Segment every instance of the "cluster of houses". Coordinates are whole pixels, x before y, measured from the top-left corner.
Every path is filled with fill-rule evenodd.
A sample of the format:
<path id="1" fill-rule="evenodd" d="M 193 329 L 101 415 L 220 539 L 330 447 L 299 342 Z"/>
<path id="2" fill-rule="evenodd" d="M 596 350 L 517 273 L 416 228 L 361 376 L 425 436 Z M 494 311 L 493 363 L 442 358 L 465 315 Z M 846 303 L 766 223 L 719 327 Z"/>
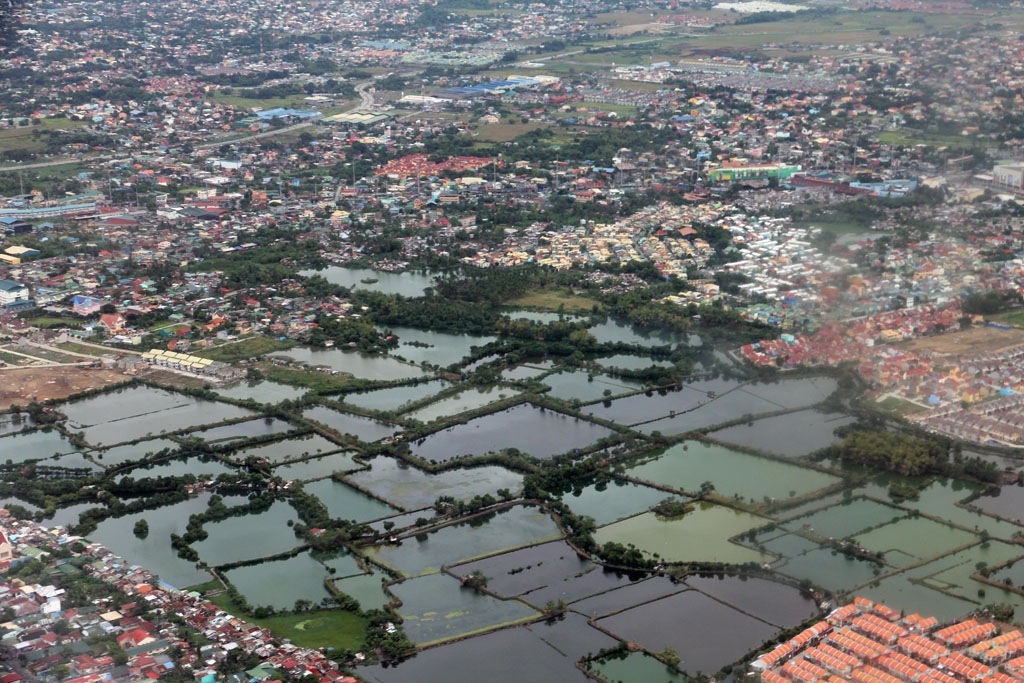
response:
<path id="1" fill-rule="evenodd" d="M 855 683 L 1009 683 L 1019 681 L 1024 660 L 1024 634 L 1017 630 L 1008 630 L 1000 635 L 996 624 L 970 618 L 941 627 L 937 619 L 914 614 L 906 616 L 887 606 L 859 597 L 851 603 L 834 611 L 825 619 L 755 660 L 751 666 L 764 683 L 810 683 L 838 681 L 851 681 Z"/>
<path id="2" fill-rule="evenodd" d="M 253 683 L 278 680 L 283 676 L 306 677 L 324 683 L 358 683 L 321 652 L 278 641 L 270 632 L 230 615 L 196 593 L 180 591 L 159 582 L 149 571 L 128 564 L 101 545 L 67 535 L 60 527 L 49 529 L 33 522 L 13 519 L 4 510 L 0 514 L 7 532 L 0 543 L 0 561 L 14 564 L 37 557 L 46 563 L 45 577 L 54 579 L 48 584 L 28 584 L 17 579 L 0 580 L 0 600 L 11 618 L 0 626 L 0 644 L 16 655 L 30 675 L 57 676 L 65 683 L 141 683 L 155 680 L 172 671 L 185 669 L 197 682 Z M 111 588 L 111 595 L 77 607 L 66 604 L 65 591 L 59 587 L 62 578 L 66 583 L 79 573 L 101 580 Z M 235 650 L 256 654 L 262 663 L 248 671 L 229 671 L 225 680 L 216 667 Z M 190 643 L 168 617 L 177 615 L 211 644 L 198 647 Z M 120 653 L 97 654 L 92 645 L 96 636 L 111 637 L 119 647 Z M 19 683 L 21 676 L 8 673 L 4 683 Z M 69 557 L 57 560 L 54 549 L 68 550 Z M 81 553 L 74 550 L 80 542 L 85 544 Z"/>

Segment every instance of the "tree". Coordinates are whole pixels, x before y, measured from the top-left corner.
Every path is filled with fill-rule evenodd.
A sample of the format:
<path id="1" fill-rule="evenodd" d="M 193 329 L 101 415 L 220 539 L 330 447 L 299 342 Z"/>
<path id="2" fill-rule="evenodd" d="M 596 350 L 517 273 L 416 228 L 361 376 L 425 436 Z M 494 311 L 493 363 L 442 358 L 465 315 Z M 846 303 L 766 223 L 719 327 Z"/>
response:
<path id="1" fill-rule="evenodd" d="M 473 570 L 470 574 L 466 575 L 461 578 L 462 585 L 473 589 L 481 593 L 487 586 L 490 578 L 486 576 L 479 570 Z"/>

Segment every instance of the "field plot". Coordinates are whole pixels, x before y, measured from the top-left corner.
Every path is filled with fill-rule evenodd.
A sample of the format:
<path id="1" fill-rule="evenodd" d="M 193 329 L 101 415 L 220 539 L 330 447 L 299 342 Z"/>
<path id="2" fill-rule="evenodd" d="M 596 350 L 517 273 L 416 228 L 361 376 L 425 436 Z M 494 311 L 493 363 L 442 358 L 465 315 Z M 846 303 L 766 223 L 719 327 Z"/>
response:
<path id="1" fill-rule="evenodd" d="M 6 409 L 13 405 L 23 405 L 30 400 L 44 401 L 62 399 L 87 390 L 99 388 L 125 381 L 126 376 L 119 371 L 70 366 L 52 367 L 31 367 L 0 370 L 0 409 Z"/>
<path id="2" fill-rule="evenodd" d="M 1005 330 L 988 327 L 973 327 L 966 330 L 925 337 L 901 343 L 900 346 L 912 351 L 931 351 L 941 354 L 956 354 L 969 353 L 976 354 L 996 352 L 1002 349 L 1024 343 L 1024 330 L 1018 329 Z"/>

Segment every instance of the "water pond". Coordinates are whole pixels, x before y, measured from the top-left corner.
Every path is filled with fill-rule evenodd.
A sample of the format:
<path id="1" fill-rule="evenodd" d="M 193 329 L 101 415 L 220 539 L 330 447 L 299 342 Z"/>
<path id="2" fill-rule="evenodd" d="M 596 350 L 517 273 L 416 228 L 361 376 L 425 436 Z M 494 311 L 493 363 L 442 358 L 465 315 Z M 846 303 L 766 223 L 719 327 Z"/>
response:
<path id="1" fill-rule="evenodd" d="M 696 346 L 700 346 L 700 340 L 698 336 L 664 330 L 657 330 L 647 331 L 613 319 L 609 319 L 603 322 L 591 326 L 587 329 L 597 339 L 598 343 L 617 343 L 632 344 L 642 346 L 661 346 L 685 343 Z"/>
<path id="2" fill-rule="evenodd" d="M 431 434 L 413 445 L 412 454 L 434 462 L 443 462 L 459 455 L 478 454 L 510 448 L 515 448 L 534 457 L 543 459 L 589 445 L 613 432 L 606 427 L 551 411 L 546 411 L 528 404 L 521 404 L 512 408 L 474 419 L 462 424 Z"/>
<path id="3" fill-rule="evenodd" d="M 287 400 L 294 400 L 306 394 L 306 389 L 265 380 L 253 382 L 242 382 L 226 387 L 217 388 L 216 393 L 226 397 L 241 400 L 253 400 L 266 404 L 274 404 Z"/>
<path id="4" fill-rule="evenodd" d="M 552 622 L 541 621 L 510 629 L 506 629 L 426 650 L 396 666 L 386 667 L 378 665 L 357 670 L 359 677 L 371 683 L 422 683 L 426 681 L 444 681 L 448 683 L 479 683 L 483 681 L 500 681 L 504 683 L 586 683 L 590 680 L 575 667 L 575 662 L 586 655 L 615 645 L 617 641 L 589 626 L 580 615 L 569 614 L 563 619 Z"/>
<path id="5" fill-rule="evenodd" d="M 462 586 L 458 580 L 445 574 L 436 574 L 406 581 L 392 586 L 391 590 L 403 603 L 398 609 L 403 619 L 403 628 L 407 636 L 414 642 L 422 644 L 452 639 L 496 626 L 530 619 L 538 615 L 535 610 L 520 602 L 512 600 L 504 601 Z"/>
<path id="6" fill-rule="evenodd" d="M 435 394 L 450 386 L 448 382 L 441 380 L 432 380 L 411 385 L 392 387 L 367 392 L 348 394 L 343 397 L 344 403 L 371 410 L 401 412 L 404 407 L 411 403 L 419 401 Z"/>
<path id="7" fill-rule="evenodd" d="M 104 450 L 94 451 L 89 454 L 106 467 L 117 466 L 129 461 L 139 460 L 156 453 L 167 449 L 178 450 L 179 444 L 173 440 L 161 438 L 127 444 Z"/>
<path id="8" fill-rule="evenodd" d="M 281 419 L 270 417 L 250 420 L 188 433 L 184 436 L 199 438 L 212 445 L 222 445 L 232 441 L 240 441 L 254 438 L 286 433 L 295 429 L 292 425 Z"/>
<path id="9" fill-rule="evenodd" d="M 655 554 L 668 561 L 687 562 L 723 562 L 727 563 L 764 562 L 770 558 L 763 553 L 732 543 L 728 539 L 763 525 L 768 521 L 764 518 L 717 505 L 699 504 L 695 510 L 681 518 L 669 520 L 649 512 L 600 528 L 593 537 L 602 544 L 612 541 L 625 545 L 631 543 L 651 557 Z"/>
<path id="10" fill-rule="evenodd" d="M 350 451 L 342 451 L 321 457 L 291 462 L 277 466 L 273 469 L 274 475 L 290 480 L 311 480 L 331 475 L 335 472 L 349 472 L 363 466 L 355 461 L 356 452 Z"/>
<path id="11" fill-rule="evenodd" d="M 682 657 L 680 668 L 692 675 L 702 672 L 714 672 L 739 659 L 749 651 L 771 637 L 778 631 L 776 627 L 727 606 L 696 590 L 689 590 L 597 620 L 598 625 L 626 641 L 638 643 L 649 651 L 659 652 L 670 646 Z"/>
<path id="12" fill-rule="evenodd" d="M 325 566 L 311 557 L 307 551 L 290 558 L 236 568 L 225 573 L 226 578 L 235 586 L 252 606 L 270 606 L 277 610 L 287 610 L 292 608 L 297 600 L 308 600 L 314 603 L 318 603 L 329 594 L 324 584 L 329 575 Z"/>
<path id="13" fill-rule="evenodd" d="M 736 392 L 722 396 L 723 393 L 735 388 L 739 384 L 733 380 L 719 379 L 688 382 L 675 389 L 652 390 L 645 393 L 610 401 L 605 401 L 586 406 L 583 412 L 622 424 L 636 424 L 672 415 L 673 411 L 677 414 L 672 420 L 682 420 L 686 413 L 711 402 L 722 400 Z"/>
<path id="14" fill-rule="evenodd" d="M 320 499 L 326 507 L 330 516 L 336 519 L 354 520 L 358 522 L 364 522 L 389 516 L 395 514 L 398 510 L 369 496 L 358 490 L 341 482 L 327 478 L 318 481 L 306 484 L 304 490 Z"/>
<path id="15" fill-rule="evenodd" d="M 640 370 L 652 367 L 671 367 L 673 363 L 667 360 L 654 360 L 649 357 L 626 354 L 618 354 L 610 356 L 597 358 L 596 362 L 603 367 L 608 368 L 617 368 L 625 370 Z"/>
<path id="16" fill-rule="evenodd" d="M 180 476 L 191 474 L 198 476 L 208 475 L 212 477 L 225 473 L 233 472 L 234 469 L 215 457 L 192 457 L 179 457 L 161 460 L 155 463 L 148 462 L 121 473 L 121 478 L 128 477 L 135 479 Z"/>
<path id="17" fill-rule="evenodd" d="M 649 434 L 658 431 L 667 435 L 676 435 L 732 421 L 743 415 L 755 416 L 759 414 L 812 406 L 821 401 L 834 391 L 837 384 L 830 378 L 803 378 L 805 379 L 784 380 L 767 384 L 749 384 L 709 401 L 688 413 L 643 424 L 642 430 Z"/>
<path id="18" fill-rule="evenodd" d="M 783 500 L 822 489 L 840 482 L 839 478 L 825 473 L 743 453 L 716 444 L 694 441 L 686 441 L 669 448 L 655 459 L 631 468 L 626 473 L 643 481 L 655 482 L 694 493 L 706 480 L 714 484 L 716 493 L 729 497 L 737 497 L 757 502 L 767 499 Z M 742 471 L 743 476 L 735 476 Z"/>
<path id="19" fill-rule="evenodd" d="M 530 379 L 543 374 L 549 370 L 554 365 L 549 361 L 544 361 L 539 363 L 533 363 L 525 364 L 504 370 L 502 374 L 503 379 L 510 381 L 520 381 Z"/>
<path id="20" fill-rule="evenodd" d="M 779 572 L 799 580 L 807 579 L 816 585 L 832 591 L 844 591 L 871 581 L 878 574 L 885 569 L 880 563 L 854 558 L 830 548 L 817 548 L 792 557 L 772 567 Z"/>
<path id="21" fill-rule="evenodd" d="M 470 354 L 472 346 L 481 347 L 495 340 L 494 336 L 480 336 L 429 331 L 405 327 L 390 327 L 390 331 L 398 337 L 399 347 L 389 352 L 393 355 L 417 364 L 425 362 L 443 367 L 458 363 Z"/>
<path id="22" fill-rule="evenodd" d="M 385 545 L 368 548 L 365 555 L 408 577 L 437 572 L 444 566 L 502 551 L 560 537 L 558 528 L 547 514 L 538 508 L 527 506 L 517 506 L 475 518 L 469 521 L 444 527 L 435 531 L 404 538 L 398 545 Z"/>
<path id="23" fill-rule="evenodd" d="M 818 612 L 816 603 L 813 599 L 802 594 L 797 588 L 762 578 L 729 575 L 725 574 L 695 574 L 686 577 L 685 583 L 717 600 L 756 618 L 780 628 L 787 628 L 808 620 Z"/>
<path id="24" fill-rule="evenodd" d="M 517 395 L 518 391 L 509 387 L 491 385 L 486 387 L 474 387 L 437 401 L 407 415 L 407 417 L 427 423 L 443 417 L 447 417 L 478 408 Z"/>
<path id="25" fill-rule="evenodd" d="M 22 412 L 18 413 L 6 413 L 0 416 L 0 436 L 21 431 L 34 425 L 30 413 Z"/>
<path id="26" fill-rule="evenodd" d="M 396 459 L 378 457 L 371 461 L 372 469 L 352 474 L 347 478 L 361 487 L 405 510 L 414 510 L 433 505 L 438 497 L 447 495 L 462 500 L 468 500 L 478 495 L 493 494 L 500 489 L 508 489 L 516 493 L 521 489 L 523 476 L 500 466 L 488 466 L 450 470 L 435 474 L 430 474 Z"/>
<path id="27" fill-rule="evenodd" d="M 905 519 L 879 527 L 856 537 L 859 544 L 867 549 L 884 554 L 886 562 L 896 566 L 900 566 L 930 557 L 934 557 L 958 547 L 974 542 L 977 538 L 972 534 L 922 517 Z"/>
<path id="28" fill-rule="evenodd" d="M 311 433 L 305 435 L 258 445 L 236 451 L 231 454 L 232 459 L 238 462 L 242 462 L 248 457 L 253 456 L 267 461 L 275 465 L 289 461 L 339 451 L 339 446 L 318 434 Z"/>
<path id="29" fill-rule="evenodd" d="M 399 429 L 389 424 L 368 418 L 338 411 L 324 406 L 318 406 L 304 411 L 301 415 L 306 419 L 314 421 L 341 434 L 350 434 L 363 441 L 372 442 L 394 435 Z"/>
<path id="30" fill-rule="evenodd" d="M 87 538 L 101 544 L 130 563 L 144 567 L 159 576 L 162 581 L 178 588 L 183 588 L 202 583 L 210 579 L 208 573 L 196 568 L 196 563 L 179 558 L 170 544 L 170 534 L 184 534 L 190 515 L 205 512 L 211 494 L 203 493 L 194 498 L 162 508 L 104 520 Z M 140 520 L 145 520 L 150 528 L 147 536 L 141 539 L 134 534 L 134 525 Z"/>
<path id="31" fill-rule="evenodd" d="M 521 549 L 456 566 L 451 569 L 452 574 L 462 576 L 478 570 L 489 578 L 487 590 L 503 598 L 518 598 L 541 610 L 548 601 L 562 601 L 569 603 L 628 584 L 630 579 L 623 574 L 608 570 L 578 555 L 575 550 L 564 541 L 558 540 Z"/>
<path id="32" fill-rule="evenodd" d="M 206 539 L 193 544 L 201 559 L 211 566 L 219 566 L 224 564 L 270 556 L 295 548 L 300 542 L 287 525 L 288 520 L 299 521 L 294 509 L 285 502 L 277 501 L 264 512 L 237 517 L 231 517 L 221 521 L 206 524 L 204 528 L 209 535 Z"/>
<path id="33" fill-rule="evenodd" d="M 971 506 L 986 513 L 1019 523 L 1024 523 L 1024 487 L 1017 485 L 1008 485 L 998 488 L 992 493 L 981 496 L 972 501 Z"/>
<path id="34" fill-rule="evenodd" d="M 793 413 L 760 419 L 746 424 L 740 424 L 710 433 L 710 437 L 721 441 L 763 450 L 789 457 L 800 457 L 829 446 L 838 441 L 834 434 L 834 429 L 853 423 L 855 418 L 839 413 L 827 413 L 816 410 L 802 410 Z"/>
<path id="35" fill-rule="evenodd" d="M 668 666 L 657 659 L 643 652 L 636 652 L 628 653 L 624 652 L 590 662 L 590 669 L 598 674 L 606 681 L 614 683 L 632 681 L 642 681 L 646 683 L 687 683 L 690 679 L 673 667 Z"/>
<path id="36" fill-rule="evenodd" d="M 10 436 L 0 437 L 0 462 L 20 463 L 49 458 L 57 454 L 65 454 L 75 452 L 76 448 L 59 432 L 55 430 L 36 430 L 28 433 L 21 433 Z"/>
<path id="37" fill-rule="evenodd" d="M 795 531 L 805 530 L 826 538 L 842 539 L 853 536 L 866 529 L 890 523 L 905 517 L 907 513 L 903 510 L 867 499 L 856 498 L 802 517 L 791 519 L 784 524 L 785 528 Z"/>
<path id="38" fill-rule="evenodd" d="M 586 487 L 568 492 L 561 496 L 561 500 L 569 506 L 575 514 L 593 517 L 599 527 L 646 511 L 661 501 L 673 496 L 667 492 L 642 485 L 617 479 L 607 482 L 590 484 Z"/>
<path id="39" fill-rule="evenodd" d="M 410 271 L 400 272 L 392 272 L 351 268 L 340 266 L 330 266 L 322 270 L 305 270 L 298 273 L 305 277 L 316 275 L 322 276 L 330 283 L 352 289 L 361 289 L 389 294 L 397 294 L 407 297 L 422 297 L 426 288 L 433 287 L 436 274 Z"/>
<path id="40" fill-rule="evenodd" d="M 550 395 L 567 401 L 578 400 L 584 403 L 601 399 L 605 396 L 605 391 L 610 392 L 609 396 L 617 395 L 634 391 L 642 387 L 642 383 L 628 380 L 624 380 L 608 375 L 597 373 L 590 373 L 580 370 L 565 370 L 545 376 L 541 382 L 551 387 Z"/>
<path id="41" fill-rule="evenodd" d="M 383 589 L 382 580 L 388 579 L 379 574 L 361 574 L 340 579 L 333 579 L 335 588 L 358 601 L 361 609 L 365 610 L 382 608 L 394 601 Z"/>

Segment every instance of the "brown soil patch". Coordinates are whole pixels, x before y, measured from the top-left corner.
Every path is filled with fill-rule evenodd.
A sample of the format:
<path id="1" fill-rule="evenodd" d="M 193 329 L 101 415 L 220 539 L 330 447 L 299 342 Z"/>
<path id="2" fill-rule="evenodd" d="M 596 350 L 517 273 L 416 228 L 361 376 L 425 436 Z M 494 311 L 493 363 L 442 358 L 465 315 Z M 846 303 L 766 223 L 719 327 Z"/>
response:
<path id="1" fill-rule="evenodd" d="M 24 405 L 30 402 L 66 398 L 74 394 L 108 385 L 125 381 L 128 377 L 120 371 L 114 370 L 70 366 L 56 367 L 41 367 L 13 368 L 0 371 L 0 411 L 16 404 Z"/>
<path id="2" fill-rule="evenodd" d="M 898 345 L 913 351 L 929 350 L 944 355 L 964 355 L 994 352 L 1024 343 L 1024 329 L 1003 330 L 987 327 L 974 327 L 966 330 L 912 340 Z"/>

